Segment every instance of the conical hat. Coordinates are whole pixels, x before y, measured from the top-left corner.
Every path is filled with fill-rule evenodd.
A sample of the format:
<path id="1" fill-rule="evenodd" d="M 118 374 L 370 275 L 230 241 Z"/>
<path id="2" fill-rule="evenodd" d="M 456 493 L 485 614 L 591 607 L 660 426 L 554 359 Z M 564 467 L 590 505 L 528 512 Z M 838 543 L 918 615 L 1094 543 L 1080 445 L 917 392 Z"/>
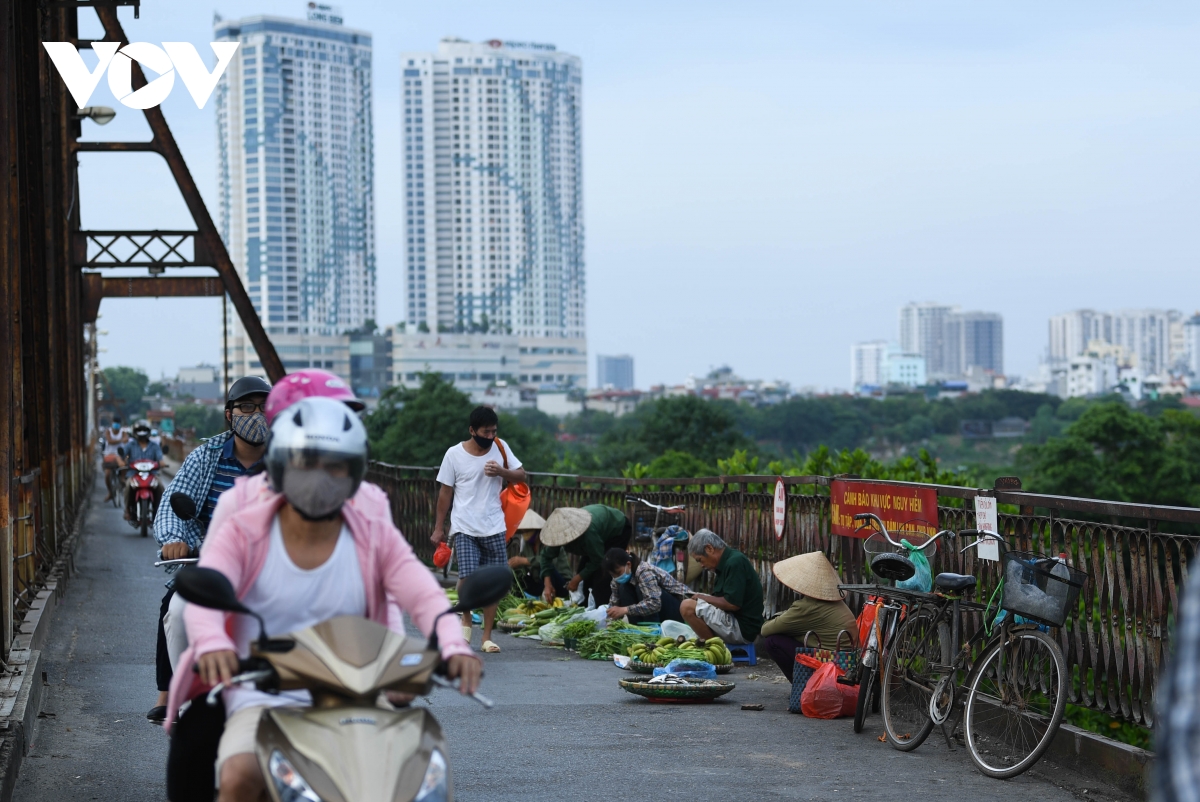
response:
<path id="1" fill-rule="evenodd" d="M 841 580 L 823 552 L 811 552 L 786 559 L 775 563 L 772 570 L 779 581 L 789 588 L 805 596 L 823 601 L 838 601 L 843 598 L 838 586 Z"/>
<path id="2" fill-rule="evenodd" d="M 517 527 L 517 531 L 528 530 L 542 530 L 546 523 L 546 520 L 532 509 L 528 509 Z"/>
<path id="3" fill-rule="evenodd" d="M 579 538 L 590 526 L 592 522 L 592 515 L 584 509 L 576 508 L 556 508 L 545 522 L 540 537 L 542 544 L 548 546 L 562 546 Z"/>

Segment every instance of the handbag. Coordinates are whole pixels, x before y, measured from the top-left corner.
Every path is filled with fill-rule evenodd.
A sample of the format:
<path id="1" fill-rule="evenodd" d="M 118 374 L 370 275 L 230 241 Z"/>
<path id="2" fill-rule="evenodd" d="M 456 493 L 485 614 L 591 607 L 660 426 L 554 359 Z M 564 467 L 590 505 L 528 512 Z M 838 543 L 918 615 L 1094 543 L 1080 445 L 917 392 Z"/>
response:
<path id="1" fill-rule="evenodd" d="M 834 663 L 844 672 L 849 672 L 857 665 L 858 653 L 853 644 L 853 639 L 845 629 L 838 634 L 834 650 L 823 648 L 819 637 L 817 647 L 808 647 L 808 638 L 816 633 L 810 632 L 806 633 L 802 647 L 797 648 L 793 673 L 792 690 L 789 700 L 788 711 L 795 713 L 801 713 L 801 697 L 807 684 L 815 672 L 814 668 L 799 659 L 804 656 L 814 659 L 820 663 Z M 844 634 L 849 642 L 849 648 L 843 650 L 840 646 Z"/>
<path id="2" fill-rule="evenodd" d="M 505 485 L 500 494 L 500 500 L 505 519 L 506 530 L 505 535 L 506 543 L 511 540 L 531 504 L 531 492 L 528 484 L 524 482 L 509 483 L 506 479 Z M 508 463 L 506 450 L 502 441 L 497 437 L 495 441 L 502 454 L 504 469 L 508 471 Z"/>

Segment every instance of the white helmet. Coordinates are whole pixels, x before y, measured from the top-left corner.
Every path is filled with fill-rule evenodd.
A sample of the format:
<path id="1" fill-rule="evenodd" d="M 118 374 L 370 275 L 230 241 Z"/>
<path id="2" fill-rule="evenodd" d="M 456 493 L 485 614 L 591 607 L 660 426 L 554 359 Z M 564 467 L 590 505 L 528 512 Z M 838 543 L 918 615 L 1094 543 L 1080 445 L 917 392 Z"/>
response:
<path id="1" fill-rule="evenodd" d="M 272 486 L 287 497 L 288 501 L 305 517 L 319 519 L 332 517 L 357 490 L 365 476 L 368 453 L 367 433 L 360 419 L 343 403 L 325 397 L 312 397 L 303 399 L 282 411 L 274 420 L 267 443 L 265 464 Z"/>

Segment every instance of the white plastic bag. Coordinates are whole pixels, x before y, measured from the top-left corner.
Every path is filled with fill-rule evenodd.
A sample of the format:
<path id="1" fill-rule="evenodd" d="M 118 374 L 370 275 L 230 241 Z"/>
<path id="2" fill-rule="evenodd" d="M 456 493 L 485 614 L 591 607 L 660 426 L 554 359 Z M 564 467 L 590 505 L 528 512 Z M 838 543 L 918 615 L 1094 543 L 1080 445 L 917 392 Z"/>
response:
<path id="1" fill-rule="evenodd" d="M 589 611 L 594 610 L 596 607 L 595 599 L 593 593 L 590 588 L 588 592 L 587 604 L 586 609 Z"/>
<path id="2" fill-rule="evenodd" d="M 693 629 L 686 624 L 671 620 L 662 622 L 661 626 L 662 634 L 667 637 L 676 638 L 681 635 L 685 636 L 685 639 L 693 639 L 698 637 Z"/>
<path id="3" fill-rule="evenodd" d="M 593 609 L 589 609 L 580 615 L 571 620 L 584 620 L 593 621 L 596 625 L 597 630 L 601 630 L 606 628 L 608 624 L 607 612 L 609 605 L 604 605 Z"/>
<path id="4" fill-rule="evenodd" d="M 585 599 L 582 587 L 582 585 L 575 590 L 569 592 L 569 599 L 572 604 L 576 606 L 583 606 L 584 600 Z"/>

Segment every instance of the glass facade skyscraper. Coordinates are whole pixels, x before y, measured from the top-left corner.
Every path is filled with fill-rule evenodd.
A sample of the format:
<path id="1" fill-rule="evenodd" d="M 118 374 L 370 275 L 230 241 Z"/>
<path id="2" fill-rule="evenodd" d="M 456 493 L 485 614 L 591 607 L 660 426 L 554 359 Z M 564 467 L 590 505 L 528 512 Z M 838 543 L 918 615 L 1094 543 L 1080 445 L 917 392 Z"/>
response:
<path id="1" fill-rule="evenodd" d="M 371 35 L 327 22 L 257 16 L 215 24 L 215 39 L 242 44 L 216 89 L 221 233 L 257 311 L 288 369 L 323 367 L 348 377 L 349 361 L 343 334 L 376 317 L 375 281 Z M 251 345 L 235 322 L 228 357 L 231 378 L 263 372 Z"/>
<path id="2" fill-rule="evenodd" d="M 554 370 L 552 384 L 580 385 L 586 382 L 586 333 L 582 201 L 581 122 L 581 60 L 547 45 L 494 40 L 478 44 L 447 37 L 435 52 L 407 53 L 401 55 L 402 85 L 406 255 L 407 324 L 410 331 L 451 332 L 485 331 L 518 336 L 530 371 L 550 353 L 565 358 L 570 368 L 538 367 L 540 383 L 548 383 L 540 371 Z"/>

